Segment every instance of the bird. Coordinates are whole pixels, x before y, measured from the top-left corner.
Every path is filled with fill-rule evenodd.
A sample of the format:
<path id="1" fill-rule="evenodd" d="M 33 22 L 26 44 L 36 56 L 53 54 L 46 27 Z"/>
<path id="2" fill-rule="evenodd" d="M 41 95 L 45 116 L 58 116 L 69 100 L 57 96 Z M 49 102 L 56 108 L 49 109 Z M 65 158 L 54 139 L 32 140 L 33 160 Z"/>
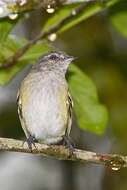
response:
<path id="1" fill-rule="evenodd" d="M 32 149 L 32 145 L 35 145 L 35 142 L 37 142 L 49 145 L 57 144 L 61 144 L 61 143 L 71 149 L 73 146 L 70 139 L 70 133 L 72 122 L 72 116 L 73 102 L 69 90 L 68 84 L 66 78 L 66 73 L 70 64 L 75 58 L 66 54 L 66 53 L 59 51 L 51 51 L 41 56 L 36 64 L 33 65 L 30 71 L 21 83 L 17 95 L 18 112 L 21 125 L 26 136 L 26 140 L 30 149 Z"/>

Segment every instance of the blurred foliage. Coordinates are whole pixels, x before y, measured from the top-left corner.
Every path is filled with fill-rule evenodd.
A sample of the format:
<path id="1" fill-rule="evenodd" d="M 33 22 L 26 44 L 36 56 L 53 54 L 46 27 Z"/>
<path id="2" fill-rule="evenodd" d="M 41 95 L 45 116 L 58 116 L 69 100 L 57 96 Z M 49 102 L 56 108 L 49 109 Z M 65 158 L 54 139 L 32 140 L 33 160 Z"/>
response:
<path id="1" fill-rule="evenodd" d="M 38 0 L 39 1 L 33 0 L 26 0 L 25 2 L 22 0 L 18 1 L 20 0 L 0 0 L 0 8 L 1 6 L 0 18 L 3 18 L 8 16 L 11 17 L 11 15 L 15 15 L 21 13 L 25 11 L 26 12 L 32 10 L 33 10 L 40 7 L 40 8 L 42 7 L 46 9 L 44 10 L 48 9 L 48 6 L 52 8 L 54 3 L 54 1 L 47 1 L 43 1 L 43 4 L 42 2 Z M 93 0 L 91 1 L 92 3 L 92 7 L 95 3 L 95 8 L 97 11 L 103 9 L 103 6 L 101 5 L 111 6 L 115 3 L 119 1 L 120 0 L 110 0 L 106 1 L 108 0 L 102 2 L 102 0 L 97 0 L 94 4 Z M 75 1 L 70 2 L 72 1 L 67 2 L 67 4 L 72 4 L 70 3 L 75 4 L 83 2 L 79 0 Z M 60 3 L 64 4 L 64 1 L 57 1 Z M 91 11 L 94 12 L 94 9 Z M 48 3 L 50 2 L 50 4 Z M 89 1 L 90 3 L 90 0 Z"/>
<path id="2" fill-rule="evenodd" d="M 70 20 L 65 21 L 63 26 L 62 26 L 58 32 L 58 34 L 62 32 L 64 32 L 77 24 L 95 14 L 102 9 L 103 9 L 103 6 L 99 3 L 94 3 L 90 4 L 86 4 L 84 10 L 82 10 L 81 9 L 80 14 L 76 15 L 76 11 L 75 13 L 74 8 L 77 8 L 79 4 L 70 5 L 63 7 L 65 8 L 60 9 L 53 14 L 48 20 L 45 25 L 45 29 L 48 30 L 52 25 L 56 25 L 63 19 L 67 16 L 71 14 L 74 16 L 69 19 Z"/>
<path id="3" fill-rule="evenodd" d="M 20 125 L 19 119 L 18 118 L 17 107 L 15 106 L 14 105 L 12 109 L 12 105 L 10 104 L 9 103 L 7 107 L 2 110 L 0 110 L 0 133 L 2 137 L 8 137 L 8 139 L 11 135 L 14 138 L 21 138 L 21 136 L 25 136 L 24 135 L 23 131 Z M 13 120 L 13 124 L 12 122 Z"/>
<path id="4" fill-rule="evenodd" d="M 120 2 L 110 8 L 110 12 L 109 16 L 110 20 L 113 25 L 123 36 L 127 37 L 127 1 L 125 0 L 121 0 Z"/>
<path id="5" fill-rule="evenodd" d="M 18 64 L 17 62 L 14 66 L 7 69 L 3 70 L 0 71 L 0 84 L 2 85 L 10 81 L 11 78 L 26 65 L 31 62 L 31 63 L 35 61 L 39 57 L 43 54 L 42 53 L 50 49 L 49 48 L 46 43 L 37 43 L 37 44 L 32 46 L 26 53 L 26 54 L 21 57 L 21 59 L 19 59 Z M 24 39 L 20 39 L 20 41 L 12 36 L 8 36 L 10 37 L 5 40 L 4 47 L 1 43 L 0 47 L 1 46 L 0 48 L 4 50 L 0 52 L 0 57 L 2 61 L 3 62 L 11 56 L 17 51 L 17 49 L 22 47 L 23 41 L 25 42 L 25 40 Z"/>
<path id="6" fill-rule="evenodd" d="M 107 111 L 105 107 L 100 104 L 98 98 L 95 86 L 88 76 L 87 76 L 79 69 L 76 66 L 72 65 L 71 64 L 69 71 L 70 71 L 69 78 L 70 91 L 72 95 L 74 103 L 74 110 L 77 117 L 77 121 L 80 127 L 80 128 L 89 130 L 90 131 L 99 134 L 103 133 L 107 122 Z"/>
<path id="7" fill-rule="evenodd" d="M 5 41 L 10 31 L 14 26 L 15 22 L 14 23 L 6 19 L 7 20 L 3 19 L 5 20 L 1 21 L 0 26 L 0 44 L 4 43 L 4 39 Z"/>
<path id="8" fill-rule="evenodd" d="M 90 131 L 99 134 L 103 133 L 106 126 L 107 120 L 107 111 L 105 107 L 99 103 L 99 102 L 95 86 L 88 76 L 76 66 L 72 65 L 70 68 L 69 83 L 71 92 L 74 102 L 74 109 L 78 124 L 80 128 L 89 130 Z M 101 3 L 92 3 L 86 4 L 86 8 L 80 14 L 76 15 L 72 8 L 76 8 L 80 4 L 76 4 L 72 6 L 64 6 L 62 7 L 49 17 L 48 15 L 46 23 L 43 28 L 43 31 L 47 31 L 49 29 L 53 26 L 61 22 L 61 19 L 65 19 L 69 14 L 73 13 L 74 17 L 70 18 L 67 21 L 65 20 L 57 35 L 66 31 L 76 25 L 80 22 L 87 19 L 91 16 L 107 7 L 109 7 L 114 4 L 109 10 L 108 15 L 109 15 L 109 19 L 114 26 L 126 37 L 126 29 L 127 31 L 126 22 L 126 10 L 127 12 L 126 6 L 124 6 L 125 1 L 112 0 L 107 2 L 103 7 Z M 25 18 L 21 14 L 21 18 L 15 20 L 10 22 L 10 19 L 4 19 L 0 21 L 0 65 L 5 64 L 7 59 L 11 56 L 15 54 L 18 49 L 23 47 L 24 45 L 28 43 L 28 39 L 14 35 L 12 35 L 12 30 L 19 21 L 20 20 Z M 10 81 L 12 77 L 26 65 L 30 63 L 35 63 L 39 56 L 53 48 L 51 48 L 47 39 L 46 38 L 44 42 L 40 41 L 32 46 L 18 61 L 18 62 L 11 67 L 6 69 L 0 70 L 0 84 L 3 85 Z M 80 39 L 81 41 L 84 39 Z"/>
<path id="9" fill-rule="evenodd" d="M 102 66 L 102 64 L 98 62 L 96 65 L 96 69 L 94 65 L 93 68 L 90 69 L 90 72 L 96 83 L 98 87 L 99 92 L 101 97 L 103 97 L 104 101 L 105 101 L 107 106 L 110 113 L 110 123 L 112 126 L 113 132 L 115 135 L 117 137 L 122 141 L 127 143 L 126 140 L 126 135 L 125 131 L 127 130 L 127 110 L 126 106 L 127 100 L 127 86 L 126 81 L 119 69 L 115 64 L 113 67 L 113 63 L 109 62 L 110 63 L 105 62 L 104 61 Z"/>

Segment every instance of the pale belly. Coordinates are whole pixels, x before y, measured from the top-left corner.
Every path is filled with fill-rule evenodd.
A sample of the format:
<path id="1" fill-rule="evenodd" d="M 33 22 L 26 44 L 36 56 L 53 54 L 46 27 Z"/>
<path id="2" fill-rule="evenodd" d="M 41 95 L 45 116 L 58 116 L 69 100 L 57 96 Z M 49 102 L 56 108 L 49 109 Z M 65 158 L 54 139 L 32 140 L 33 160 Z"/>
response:
<path id="1" fill-rule="evenodd" d="M 26 128 L 28 129 L 24 132 L 27 133 L 27 131 L 33 136 L 40 142 L 48 144 L 56 143 L 60 141 L 65 133 L 67 125 L 67 115 L 66 102 L 63 102 L 63 106 L 61 104 L 60 96 L 57 95 L 60 94 L 56 91 L 58 90 L 51 89 L 47 90 L 41 90 L 38 94 L 36 88 L 31 94 L 29 100 L 28 98 L 28 103 L 24 109 L 23 112 L 25 120 Z M 63 107 L 63 110 L 62 111 L 62 107 Z M 64 114 L 62 113 L 65 112 Z"/>

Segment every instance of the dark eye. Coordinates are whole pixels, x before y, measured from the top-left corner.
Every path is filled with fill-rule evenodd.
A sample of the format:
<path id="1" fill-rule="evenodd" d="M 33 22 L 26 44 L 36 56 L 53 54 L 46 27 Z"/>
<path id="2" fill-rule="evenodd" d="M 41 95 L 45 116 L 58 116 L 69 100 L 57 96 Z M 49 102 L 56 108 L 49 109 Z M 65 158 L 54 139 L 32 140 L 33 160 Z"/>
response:
<path id="1" fill-rule="evenodd" d="M 58 56 L 56 55 L 51 55 L 50 58 L 52 60 L 57 60 L 58 58 Z"/>

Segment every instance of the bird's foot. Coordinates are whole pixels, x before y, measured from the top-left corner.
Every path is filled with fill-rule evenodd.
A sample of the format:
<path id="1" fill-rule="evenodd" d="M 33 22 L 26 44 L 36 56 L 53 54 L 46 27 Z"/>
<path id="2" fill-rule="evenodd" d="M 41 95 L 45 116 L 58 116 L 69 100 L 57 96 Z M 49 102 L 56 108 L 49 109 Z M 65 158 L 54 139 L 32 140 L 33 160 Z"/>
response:
<path id="1" fill-rule="evenodd" d="M 35 139 L 36 138 L 31 135 L 30 134 L 28 138 L 27 138 L 25 142 L 27 142 L 29 148 L 32 152 L 32 145 L 36 148 L 35 142 L 37 142 L 37 140 Z"/>
<path id="2" fill-rule="evenodd" d="M 63 145 L 67 148 L 69 149 L 71 155 L 72 155 L 75 149 L 75 145 L 74 144 L 70 138 L 70 137 L 65 135 L 64 137 L 63 135 Z"/>

